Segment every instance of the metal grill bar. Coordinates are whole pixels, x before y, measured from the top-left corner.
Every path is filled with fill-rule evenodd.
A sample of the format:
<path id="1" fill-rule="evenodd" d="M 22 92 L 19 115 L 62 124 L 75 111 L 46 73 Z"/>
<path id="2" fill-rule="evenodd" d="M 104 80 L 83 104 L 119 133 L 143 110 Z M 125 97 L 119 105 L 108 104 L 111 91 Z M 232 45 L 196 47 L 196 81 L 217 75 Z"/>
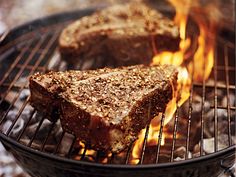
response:
<path id="1" fill-rule="evenodd" d="M 35 109 L 31 114 L 28 120 L 23 128 L 21 132 L 16 139 L 18 142 L 24 133 L 29 124 L 32 119 L 32 118 L 34 115 L 36 111 Z M 11 129 L 10 128 L 10 130 L 11 130 Z"/>
<path id="2" fill-rule="evenodd" d="M 18 72 L 16 76 L 10 84 L 7 90 L 1 98 L 0 104 L 2 104 L 2 102 L 10 91 L 14 84 L 19 78 L 23 72 L 24 70 L 23 66 L 22 69 Z M 5 113 L 3 117 L 0 121 L 0 124 L 4 121 L 8 113 L 12 107 L 15 103 L 24 87 L 26 84 L 25 82 L 25 85 L 20 87 L 20 91 L 19 89 L 18 94 L 16 94 L 8 109 Z M 32 53 L 27 59 L 24 64 L 25 67 L 30 61 L 33 57 L 36 52 L 37 52 L 37 48 L 40 47 L 41 43 L 38 43 Z"/>
<path id="3" fill-rule="evenodd" d="M 144 156 L 147 143 L 149 131 L 149 124 L 146 128 L 144 140 L 142 147 L 141 153 L 141 157 L 139 163 L 139 164 L 143 164 Z M 148 111 L 148 116 L 147 114 L 148 117 L 148 121 L 150 119 L 151 111 L 151 104 L 149 104 Z"/>
<path id="4" fill-rule="evenodd" d="M 26 65 L 24 69 L 32 70 L 34 68 L 34 64 L 33 66 L 28 65 L 27 67 Z M 42 71 L 43 71 L 45 67 L 41 67 L 39 66 L 38 65 L 37 70 Z M 21 70 L 21 68 L 25 66 L 22 66 L 24 65 L 18 64 L 17 63 L 16 68 L 20 68 Z"/>
<path id="5" fill-rule="evenodd" d="M 144 139 L 143 145 L 142 146 L 141 155 L 140 159 L 139 164 L 143 164 L 144 156 L 147 143 L 149 130 L 149 124 L 146 128 Z M 148 115 L 150 116 L 150 112 Z"/>
<path id="6" fill-rule="evenodd" d="M 10 127 L 6 133 L 7 136 L 9 136 L 9 134 L 17 121 L 19 118 L 19 117 L 27 104 L 29 101 L 29 96 L 25 102 L 24 102 L 22 106 L 18 112 L 17 116 L 16 117 Z"/>
<path id="7" fill-rule="evenodd" d="M 20 89 L 22 87 L 19 85 L 14 85 L 13 84 L 12 89 Z M 2 87 L 9 87 L 10 84 L 4 84 L 6 83 L 2 84 Z M 25 86 L 24 89 L 27 89 L 29 87 Z"/>
<path id="8" fill-rule="evenodd" d="M 1 103 L 5 98 L 14 84 L 19 78 L 23 72 L 25 67 L 32 59 L 37 52 L 38 48 L 43 44 L 44 40 L 41 40 L 32 51 L 32 52 L 27 59 L 24 64 L 20 71 L 19 71 L 14 79 L 11 83 L 4 95 L 3 94 L 2 99 L 0 103 L 1 105 Z M 26 82 L 25 84 L 21 86 L 19 92 L 18 90 L 18 94 L 16 94 L 12 102 L 11 101 L 11 106 L 9 108 L 5 113 L 5 114 L 0 122 L 1 125 L 2 122 L 6 117 L 11 108 L 15 103 L 16 101 L 19 97 L 21 92 L 26 85 Z M 42 57 L 36 62 L 40 63 L 40 61 L 41 61 L 43 57 Z M 33 69 L 32 69 L 30 73 L 30 75 L 32 74 L 34 70 Z M 34 68 L 35 69 L 37 67 L 37 63 Z M 43 37 L 42 39 L 44 39 Z M 23 107 L 22 109 L 24 109 Z M 25 105 L 26 107 L 26 104 Z"/>
<path id="9" fill-rule="evenodd" d="M 81 160 L 85 160 L 84 159 L 86 155 L 86 152 L 88 148 L 87 144 L 85 144 L 85 147 L 81 156 Z"/>
<path id="10" fill-rule="evenodd" d="M 203 74 L 202 78 L 203 76 L 202 87 L 202 98 L 201 113 L 201 133 L 200 137 L 201 135 L 200 142 L 200 154 L 202 157 L 203 153 L 203 148 L 204 144 L 203 146 L 204 141 L 203 143 L 204 131 L 204 126 L 205 110 L 205 94 L 206 90 L 205 83 L 206 85 L 205 76 L 205 60 L 202 61 L 204 61 L 203 64 Z"/>
<path id="11" fill-rule="evenodd" d="M 63 131 L 61 136 L 59 140 L 53 153 L 54 154 L 56 154 L 57 153 L 62 142 L 62 140 L 65 134 L 65 132 Z"/>
<path id="12" fill-rule="evenodd" d="M 227 109 L 228 125 L 228 135 L 229 143 L 230 147 L 232 145 L 231 132 L 231 125 L 230 127 L 231 117 L 230 106 L 229 102 L 230 104 L 229 97 L 229 75 L 228 70 L 229 72 L 228 67 L 228 49 L 225 45 L 224 48 L 224 53 L 225 51 L 224 55 L 225 69 L 226 84 L 227 100 Z"/>
<path id="13" fill-rule="evenodd" d="M 43 116 L 39 123 L 34 133 L 32 138 L 31 138 L 29 143 L 27 145 L 29 148 L 31 146 L 40 128 L 42 124 L 45 119 L 45 115 L 44 118 Z"/>
<path id="14" fill-rule="evenodd" d="M 74 137 L 71 145 L 67 155 L 65 156 L 68 158 L 70 158 L 72 156 L 72 152 L 74 147 L 76 143 L 76 137 Z"/>
<path id="15" fill-rule="evenodd" d="M 158 142 L 156 156 L 156 165 L 159 161 L 160 150 L 162 138 L 163 129 L 164 125 L 165 115 L 163 112 L 162 115 L 161 120 L 159 133 L 158 138 Z"/>
<path id="16" fill-rule="evenodd" d="M 129 164 L 129 161 L 132 149 L 132 145 L 130 145 L 127 152 L 125 160 L 125 164 Z"/>
<path id="17" fill-rule="evenodd" d="M 47 52 L 43 53 L 43 55 L 40 55 L 39 59 L 37 60 L 35 64 L 32 68 L 30 72 L 30 75 L 33 74 L 33 73 L 38 66 L 44 58 L 50 51 L 50 50 L 53 46 L 53 43 L 55 46 L 55 42 L 58 36 L 59 32 L 59 30 L 56 30 L 54 34 L 51 38 L 46 46 L 47 50 L 48 48 Z M 27 146 L 29 146 L 30 147 L 36 136 L 45 118 L 44 116 L 39 123 L 33 136 Z M 44 147 L 50 134 L 51 133 L 49 133 L 44 142 L 42 146 L 41 150 L 44 150 Z M 49 61 L 50 60 L 48 60 L 45 65 L 47 65 L 44 67 L 43 71 L 44 73 L 47 69 L 47 67 L 46 66 L 48 65 Z M 53 123 L 53 126 L 51 127 L 53 130 L 54 125 Z M 53 51 L 52 49 L 51 51 Z"/>
<path id="18" fill-rule="evenodd" d="M 226 65 L 222 66 L 213 66 L 216 67 L 217 70 L 221 70 L 225 71 L 226 67 Z M 231 66 L 228 66 L 227 69 L 229 71 L 235 71 L 235 67 Z M 226 52 L 225 49 L 228 51 L 228 49 L 225 45 L 224 51 Z M 226 49 L 226 48 L 227 48 L 227 49 Z"/>
<path id="19" fill-rule="evenodd" d="M 218 151 L 218 118 L 217 114 L 218 116 L 217 107 L 217 71 L 216 67 L 215 67 L 214 68 L 214 135 L 215 139 L 214 144 L 214 148 L 215 152 Z M 215 66 L 216 66 L 217 66 L 217 52 L 215 52 L 214 61 Z"/>
<path id="20" fill-rule="evenodd" d="M 46 143 L 47 142 L 50 135 L 56 123 L 57 122 L 53 122 L 51 125 L 46 137 L 43 142 L 40 150 L 43 151 L 44 151 L 44 150 Z"/>
<path id="21" fill-rule="evenodd" d="M 36 35 L 42 36 L 44 34 L 48 32 L 56 31 L 56 30 L 64 28 L 64 27 L 73 21 L 74 20 L 68 20 L 68 21 L 57 23 L 50 25 L 50 30 L 48 30 L 48 26 L 39 28 L 38 30 L 28 31 L 29 32 L 18 37 L 17 38 L 10 41 L 5 45 L 0 48 L 0 53 L 1 53 L 9 48 L 14 47 L 12 46 L 17 46 L 19 41 L 30 41 L 31 39 L 35 39 L 36 37 Z M 1 40 L 0 40 L 1 43 L 3 41 Z M 3 35 L 2 37 L 4 37 Z"/>
<path id="22" fill-rule="evenodd" d="M 192 116 L 193 104 L 192 106 L 193 100 L 193 86 L 194 88 L 193 84 L 191 84 L 190 91 L 189 101 L 188 116 L 187 131 L 186 146 L 185 160 L 186 159 L 188 159 L 189 146 L 190 138 L 190 134 L 191 122 Z M 195 70 L 194 71 L 195 66 L 194 62 L 192 62 L 193 66 L 192 73 L 190 73 L 191 75 L 191 79 L 193 82 L 193 78 Z"/>
<path id="23" fill-rule="evenodd" d="M 222 106 L 218 105 L 216 107 L 217 109 L 224 109 L 229 110 L 227 109 L 231 110 L 235 110 L 236 108 L 235 106 L 229 106 L 229 108 L 227 107 Z M 216 106 L 210 106 L 210 108 L 215 108 L 215 107 Z"/>
<path id="24" fill-rule="evenodd" d="M 22 60 L 23 55 L 25 54 L 28 48 L 25 47 L 24 50 L 23 49 L 19 55 L 18 55 L 14 61 L 10 66 L 10 67 L 4 75 L 2 79 L 1 80 L 0 85 L 4 84 L 3 83 L 9 75 L 13 70 L 13 68 L 14 70 L 16 66 L 19 61 Z M 30 45 L 32 45 L 33 39 L 29 41 L 30 43 Z"/>
<path id="25" fill-rule="evenodd" d="M 26 60 L 23 65 L 23 66 L 17 74 L 13 80 L 5 93 L 2 97 L 2 100 L 5 99 L 6 95 L 7 95 L 11 88 L 18 79 L 19 79 L 23 72 L 25 68 L 32 59 L 35 54 L 36 54 L 38 49 L 39 49 L 42 44 L 44 40 L 42 39 L 41 38 L 39 43 L 37 43 L 37 44 L 33 50 L 32 51 L 32 52 Z M 3 83 L 7 77 L 4 77 L 2 81 Z M 8 77 L 10 73 L 8 75 L 8 72 L 5 76 L 7 75 Z M 22 57 L 21 55 L 20 59 Z M 23 51 L 25 51 L 24 49 Z M 15 68 L 15 65 L 14 66 Z"/>
<path id="26" fill-rule="evenodd" d="M 174 158 L 174 153 L 176 140 L 176 136 L 178 124 L 178 122 L 179 114 L 178 116 L 179 111 L 178 106 L 178 102 L 176 102 L 177 106 L 176 112 L 175 115 L 174 128 L 173 133 L 173 137 L 171 151 L 171 157 L 170 161 L 173 162 Z"/>
<path id="27" fill-rule="evenodd" d="M 23 72 L 24 67 L 29 63 L 32 58 L 33 60 L 34 55 L 36 55 L 38 47 L 39 49 L 42 44 L 43 44 L 44 40 L 41 40 L 36 46 L 33 50 L 24 64 L 24 66 L 18 73 L 16 77 L 12 82 L 2 98 L 2 100 L 4 99 L 14 84 Z M 26 83 L 24 84 L 23 84 L 18 92 L 18 94 L 16 94 L 12 102 L 11 103 L 10 107 L 8 109 L 5 113 L 2 119 L 1 118 L 0 124 L 4 121 L 8 113 L 19 97 L 22 90 L 23 90 L 27 83 Z M 32 75 L 33 73 L 37 67 L 39 65 L 46 55 L 46 53 L 43 55 L 41 55 L 30 72 L 29 75 Z M 52 45 L 55 41 L 58 35 L 58 30 L 53 36 L 46 47 L 49 49 L 50 49 Z M 12 128 L 15 124 L 19 116 L 18 116 L 13 123 L 11 129 L 7 130 L 9 131 L 8 134 L 9 134 Z M 21 106 L 22 112 L 26 104 L 23 104 L 22 108 Z M 43 38 L 41 39 L 47 39 L 45 38 L 47 37 Z M 46 72 L 46 67 L 45 70 Z M 0 103 L 1 105 L 1 101 Z"/>
<path id="28" fill-rule="evenodd" d="M 193 86 L 196 87 L 203 87 L 203 85 L 199 83 L 193 83 Z M 216 87 L 219 89 L 227 89 L 227 86 L 219 85 Z M 207 85 L 206 82 L 204 87 L 207 88 L 211 88 L 209 89 L 213 88 L 214 90 L 214 85 Z M 229 85 L 228 88 L 232 90 L 235 90 L 235 85 Z"/>
<path id="29" fill-rule="evenodd" d="M 193 118 L 192 119 L 193 104 L 193 100 L 195 89 L 202 89 L 201 112 L 201 118 L 200 147 L 200 156 L 204 155 L 203 146 L 205 115 L 206 90 L 214 89 L 214 104 L 209 107 L 214 109 L 214 136 L 215 140 L 214 149 L 216 152 L 218 149 L 218 125 L 219 121 L 217 115 L 218 108 L 227 110 L 228 120 L 228 129 L 229 145 L 232 145 L 231 130 L 230 124 L 231 120 L 231 110 L 235 111 L 235 106 L 229 104 L 230 100 L 229 99 L 230 91 L 235 90 L 235 85 L 229 84 L 229 71 L 235 72 L 235 67 L 229 66 L 228 59 L 228 47 L 233 45 L 230 43 L 225 45 L 224 54 L 225 65 L 217 66 L 217 62 L 215 61 L 214 72 L 214 84 L 207 83 L 204 79 L 202 83 L 194 83 L 191 85 L 188 111 L 188 116 L 186 119 L 187 135 L 183 139 L 178 139 L 177 133 L 179 133 L 179 128 L 183 120 L 180 116 L 180 110 L 178 107 L 174 118 L 174 126 L 171 141 L 167 141 L 163 147 L 161 144 L 164 132 L 164 126 L 165 114 L 162 113 L 158 138 L 156 147 L 155 148 L 155 162 L 160 163 L 162 152 L 170 152 L 169 161 L 174 162 L 174 150 L 181 145 L 186 146 L 185 159 L 188 159 L 188 153 L 190 149 L 190 135 Z M 21 76 L 24 70 L 29 70 L 29 75 L 37 71 L 46 72 L 49 63 L 49 59 L 46 64 L 41 62 L 54 52 L 56 46 L 55 42 L 58 36 L 59 28 L 52 34 L 52 37 L 50 32 L 45 31 L 45 35 L 36 42 L 35 46 L 31 46 L 33 42 L 33 38 L 27 43 L 29 46 L 22 46 L 19 50 L 19 54 L 11 65 L 9 69 L 4 75 L 0 83 L 0 87 L 6 87 L 5 95 L 13 89 L 20 90 L 17 96 L 16 94 L 14 99 L 9 108 L 5 113 L 4 118 L 1 120 L 0 125 L 5 119 L 9 111 L 14 105 L 23 89 L 27 88 L 26 84 L 19 86 L 15 83 Z M 87 144 L 84 148 L 82 154 L 76 154 L 77 142 L 76 137 L 73 137 L 70 147 L 65 157 L 72 158 L 77 155 L 82 160 L 87 160 L 87 152 L 89 152 L 89 147 Z M 139 162 L 140 165 L 146 162 L 146 157 L 148 150 L 148 146 L 149 126 L 147 126 L 145 132 Z M 34 132 L 27 146 L 34 148 L 32 144 L 33 143 L 40 131 L 46 118 L 44 115 L 38 123 Z M 39 150 L 43 152 L 47 150 L 46 146 L 51 136 L 56 123 L 54 122 L 49 125 L 50 127 L 45 137 L 42 141 L 42 145 Z M 7 131 L 6 135 L 9 136 L 19 118 L 28 103 L 28 98 L 22 105 L 11 125 Z M 218 89 L 227 90 L 227 107 L 217 104 L 218 98 Z M 36 111 L 34 109 L 23 128 L 16 138 L 17 141 L 20 141 Z M 57 155 L 60 148 L 63 144 L 63 139 L 67 133 L 62 132 L 53 150 L 53 154 Z M 218 77 L 218 70 L 225 71 L 226 83 L 225 85 L 217 85 Z M 122 163 L 129 164 L 132 154 L 133 145 L 129 147 Z M 6 80 L 16 68 L 19 70 L 15 77 L 11 83 L 5 83 Z M 100 163 L 102 158 L 104 158 L 104 154 L 98 151 L 96 153 L 95 162 Z M 108 158 L 107 163 L 115 163 L 117 155 L 113 154 L 107 157 Z M 36 54 L 40 55 L 36 62 L 34 64 L 30 64 L 36 55 Z M 41 46 L 48 37 L 50 38 L 46 46 Z M 95 60 L 91 67 L 96 67 L 99 62 Z M 85 62 L 81 60 L 80 68 L 83 68 Z M 30 54 L 26 57 L 24 56 L 30 49 Z M 148 111 L 148 116 L 150 116 L 150 107 Z M 25 61 L 22 65 L 19 61 Z M 193 79 L 194 70 L 191 74 Z M 1 101 L 3 101 L 6 96 L 4 96 Z M 204 67 L 202 71 L 206 71 Z M 181 144 L 177 141 L 180 140 Z"/>

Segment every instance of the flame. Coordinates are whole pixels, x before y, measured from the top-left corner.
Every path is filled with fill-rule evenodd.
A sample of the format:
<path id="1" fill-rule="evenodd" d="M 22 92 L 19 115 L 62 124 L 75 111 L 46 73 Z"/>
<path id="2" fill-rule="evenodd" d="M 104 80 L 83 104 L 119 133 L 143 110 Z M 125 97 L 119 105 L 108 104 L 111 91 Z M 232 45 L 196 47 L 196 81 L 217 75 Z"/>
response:
<path id="1" fill-rule="evenodd" d="M 194 64 L 194 68 L 193 65 L 193 63 L 189 63 L 191 64 L 188 66 L 189 71 L 193 72 L 193 68 L 194 70 L 195 71 L 204 71 L 202 72 L 196 72 L 193 73 L 193 77 L 195 81 L 200 82 L 207 79 L 211 73 L 214 62 L 214 39 L 211 39 L 207 37 L 207 28 L 201 25 L 202 28 L 200 28 L 200 34 L 198 38 L 198 44 L 199 46 L 195 54 L 193 60 Z"/>
<path id="2" fill-rule="evenodd" d="M 176 11 L 176 15 L 174 19 L 175 24 L 179 26 L 180 33 L 180 37 L 179 50 L 175 52 L 163 51 L 158 53 L 158 49 L 155 48 L 157 53 L 153 58 L 151 65 L 161 64 L 159 65 L 167 64 L 171 64 L 177 66 L 178 70 L 178 82 L 176 92 L 174 92 L 173 98 L 167 105 L 165 112 L 164 127 L 172 119 L 177 107 L 179 107 L 189 98 L 190 92 L 190 86 L 193 81 L 200 82 L 207 79 L 211 72 L 213 66 L 214 56 L 214 25 L 209 24 L 204 20 L 205 16 L 199 16 L 199 14 L 203 13 L 200 8 L 196 8 L 198 3 L 198 0 L 169 0 L 170 3 L 175 7 Z M 186 36 L 187 23 L 189 18 L 189 14 L 193 9 L 193 7 L 199 11 L 200 10 L 194 18 L 199 28 L 199 34 L 197 38 L 197 48 L 195 52 L 190 58 L 192 61 L 185 64 L 185 60 L 189 60 L 188 51 L 192 44 L 191 38 Z M 147 146 L 157 145 L 159 136 L 160 127 L 160 123 L 161 117 L 159 115 L 152 120 L 149 128 L 149 132 L 147 142 Z M 146 129 L 143 129 L 140 133 L 138 139 L 135 143 L 132 152 L 130 163 L 133 164 L 138 164 L 140 158 L 145 136 Z M 172 138 L 172 135 L 168 135 L 166 132 L 162 132 L 161 146 L 165 145 L 165 137 Z M 192 77 L 188 74 L 191 73 Z"/>
<path id="3" fill-rule="evenodd" d="M 189 94 L 190 82 L 191 84 L 189 77 L 188 72 L 186 68 L 179 67 L 178 70 L 179 74 L 178 75 L 178 86 L 177 90 L 173 95 L 173 99 L 168 102 L 165 112 L 164 126 L 171 120 L 177 108 L 177 105 L 180 106 L 188 99 L 190 92 Z M 147 142 L 148 147 L 149 146 L 153 146 L 157 145 L 159 137 L 160 131 L 160 125 L 161 115 L 158 115 L 152 120 L 150 124 Z M 137 140 L 134 145 L 132 153 L 132 157 L 130 162 L 131 164 L 135 164 L 139 163 L 139 161 L 144 140 L 146 129 L 142 129 L 140 133 Z M 161 138 L 161 145 L 162 147 L 165 143 L 165 138 L 167 135 L 170 139 L 170 136 L 164 132 L 163 131 Z M 181 90 L 181 94 L 179 97 L 179 94 Z"/>
<path id="4" fill-rule="evenodd" d="M 96 157 L 98 152 L 95 150 L 91 149 L 87 149 L 84 143 L 80 141 L 78 141 L 78 146 L 80 150 L 79 149 L 78 155 L 73 158 L 76 160 L 82 160 L 82 159 L 83 156 L 87 158 L 85 159 L 92 162 L 95 161 Z M 109 157 L 110 159 L 112 155 L 111 151 L 110 153 L 106 154 L 106 156 L 99 158 L 100 163 L 104 163 L 104 164 L 108 163 Z"/>
<path id="5" fill-rule="evenodd" d="M 179 25 L 180 29 L 180 38 L 181 40 L 179 46 L 179 51 L 175 52 L 164 51 L 154 56 L 153 60 L 152 65 L 159 64 L 163 65 L 166 64 L 171 64 L 176 66 L 180 66 L 183 63 L 184 59 L 184 55 L 186 51 L 189 47 L 191 43 L 191 41 L 188 37 L 187 39 L 185 38 L 186 34 L 186 31 L 187 17 L 182 14 L 178 14 L 180 15 L 176 15 L 175 20 L 174 20 L 177 25 Z"/>
<path id="6" fill-rule="evenodd" d="M 130 162 L 132 164 L 137 164 L 139 161 L 141 150 L 144 142 L 144 138 L 146 130 L 147 129 L 143 129 L 140 133 L 138 139 L 134 145 L 132 153 L 132 158 Z M 151 123 L 149 128 L 149 132 L 148 136 L 147 143 L 149 146 L 153 146 L 157 144 L 157 142 L 159 135 L 159 127 L 154 125 L 156 124 L 155 123 Z M 165 144 L 165 136 L 163 133 L 161 141 L 161 146 Z M 153 122 L 155 122 L 154 118 L 152 121 Z M 159 117 L 158 115 L 155 119 L 158 117 Z"/>
<path id="7" fill-rule="evenodd" d="M 85 144 L 83 142 L 79 141 L 78 142 L 78 146 L 80 149 L 78 153 L 80 155 L 76 156 L 75 160 L 76 159 L 77 160 L 81 160 L 82 156 L 83 153 L 84 155 L 85 148 Z M 86 149 L 85 155 L 90 161 L 94 161 L 93 157 L 94 158 L 95 158 L 97 153 L 95 150 L 90 149 Z"/>

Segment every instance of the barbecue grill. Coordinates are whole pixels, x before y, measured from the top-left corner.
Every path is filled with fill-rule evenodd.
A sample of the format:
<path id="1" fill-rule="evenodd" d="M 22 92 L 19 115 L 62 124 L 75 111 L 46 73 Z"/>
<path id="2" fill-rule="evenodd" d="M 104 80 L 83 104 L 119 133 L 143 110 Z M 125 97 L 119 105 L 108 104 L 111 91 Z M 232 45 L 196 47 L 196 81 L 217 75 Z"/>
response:
<path id="1" fill-rule="evenodd" d="M 107 176 L 132 176 L 141 177 L 186 176 L 190 177 L 199 176 L 209 177 L 216 176 L 223 172 L 233 177 L 232 167 L 235 157 L 235 143 L 233 137 L 235 137 L 235 101 L 231 101 L 235 91 L 235 45 L 230 36 L 223 32 L 218 35 L 215 57 L 215 62 L 209 82 L 205 80 L 201 83 L 191 83 L 190 96 L 186 104 L 178 108 L 168 128 L 164 127 L 165 114 L 161 113 L 159 135 L 156 146 L 148 147 L 147 140 L 150 126 L 147 126 L 140 158 L 137 165 L 130 165 L 132 145 L 124 152 L 120 154 L 108 154 L 98 151 L 91 151 L 87 145 L 78 145 L 76 138 L 62 131 L 59 122 L 48 122 L 45 116 L 40 114 L 29 105 L 28 83 L 26 78 L 36 72 L 46 72 L 50 70 L 74 69 L 59 59 L 57 51 L 57 39 L 62 29 L 73 20 L 92 13 L 95 9 L 87 9 L 78 11 L 54 15 L 30 22 L 14 29 L 2 36 L 0 46 L 0 90 L 1 94 L 0 101 L 0 139 L 6 149 L 11 152 L 20 165 L 31 175 L 45 177 L 50 176 L 92 176 L 96 177 Z M 106 66 L 106 60 L 99 61 L 81 61 L 78 67 L 80 69 L 91 69 Z M 208 124 L 213 126 L 211 141 L 210 153 L 206 149 L 206 136 L 208 129 Z M 172 136 L 166 138 L 165 144 L 161 146 L 164 132 Z M 199 152 L 189 157 L 189 152 L 199 147 Z M 207 110 L 211 111 L 213 120 L 209 123 Z M 195 102 L 195 94 L 201 95 L 197 106 Z M 221 145 L 222 131 L 226 132 L 224 138 L 225 144 Z M 218 101 L 223 94 L 224 105 Z M 219 117 L 222 110 L 225 115 L 223 119 Z M 224 125 L 225 130 L 220 130 L 220 124 Z M 177 155 L 182 147 L 181 158 Z M 212 99 L 208 104 L 209 94 Z M 183 115 L 184 109 L 188 116 Z"/>

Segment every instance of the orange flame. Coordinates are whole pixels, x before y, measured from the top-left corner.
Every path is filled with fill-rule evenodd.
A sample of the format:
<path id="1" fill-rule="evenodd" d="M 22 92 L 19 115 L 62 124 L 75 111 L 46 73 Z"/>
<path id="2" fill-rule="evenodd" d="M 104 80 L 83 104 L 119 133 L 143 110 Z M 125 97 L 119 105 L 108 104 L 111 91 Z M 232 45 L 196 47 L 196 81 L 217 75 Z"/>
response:
<path id="1" fill-rule="evenodd" d="M 84 156 L 85 156 L 87 160 L 92 162 L 95 161 L 96 157 L 98 152 L 95 150 L 91 149 L 87 149 L 87 147 L 85 150 L 85 144 L 83 142 L 79 141 L 78 142 L 78 146 L 80 149 L 77 156 L 73 159 L 77 160 L 81 160 L 84 154 Z M 104 164 L 108 163 L 109 157 L 110 159 L 112 155 L 111 151 L 110 153 L 106 154 L 106 156 L 100 158 L 99 161 L 100 163 L 104 163 Z"/>
<path id="2" fill-rule="evenodd" d="M 165 112 L 165 116 L 164 125 L 166 125 L 172 118 L 177 108 L 177 106 L 181 106 L 188 98 L 190 94 L 190 88 L 191 82 L 196 81 L 200 82 L 203 80 L 208 78 L 211 72 L 213 66 L 214 56 L 214 32 L 213 28 L 208 28 L 209 24 L 197 17 L 194 18 L 198 25 L 200 33 L 199 34 L 197 43 L 198 43 L 196 51 L 192 57 L 192 61 L 187 65 L 183 64 L 186 59 L 187 51 L 191 46 L 192 42 L 190 38 L 186 38 L 186 30 L 188 18 L 189 13 L 193 5 L 195 6 L 197 1 L 187 0 L 168 0 L 176 9 L 176 15 L 173 21 L 179 26 L 180 32 L 180 36 L 181 40 L 179 46 L 179 51 L 174 52 L 164 51 L 158 53 L 153 57 L 152 65 L 159 64 L 171 64 L 177 66 L 178 70 L 178 83 L 177 90 L 174 95 L 172 100 L 168 103 Z M 158 141 L 160 126 L 160 116 L 156 116 L 151 122 L 147 142 L 147 146 L 157 145 Z M 133 149 L 130 164 L 137 164 L 139 161 L 144 141 L 145 129 L 140 132 L 138 140 L 135 143 Z M 170 136 L 163 132 L 161 142 L 162 147 L 165 143 L 165 137 Z M 189 73 L 193 74 L 193 81 L 190 78 Z M 212 34 L 210 36 L 208 31 Z"/>
<path id="3" fill-rule="evenodd" d="M 177 90 L 174 94 L 173 98 L 167 105 L 165 112 L 164 126 L 171 120 L 177 108 L 177 105 L 180 106 L 187 100 L 189 96 L 190 80 L 188 74 L 187 69 L 179 66 L 178 71 L 179 71 L 178 78 L 178 86 Z M 152 146 L 157 145 L 159 135 L 160 125 L 160 119 L 161 119 L 160 115 L 154 118 L 151 122 L 148 135 L 147 144 L 148 146 Z M 140 133 L 137 140 L 134 145 L 132 153 L 132 157 L 130 163 L 133 164 L 137 164 L 139 161 L 144 140 L 146 129 L 143 129 Z M 162 147 L 165 143 L 165 137 L 168 136 L 164 132 L 161 137 L 162 137 L 161 141 L 161 145 Z M 181 90 L 181 94 L 179 99 L 178 96 L 179 98 L 178 92 L 179 94 Z"/>
<path id="4" fill-rule="evenodd" d="M 143 129 L 140 133 L 138 139 L 135 143 L 134 147 L 133 148 L 132 154 L 132 158 L 130 162 L 132 164 L 137 164 L 139 162 L 141 150 L 144 142 L 144 138 L 146 129 Z M 149 129 L 149 133 L 147 141 L 147 143 L 149 146 L 153 146 L 157 144 L 157 142 L 159 135 L 159 126 L 155 126 L 155 123 L 151 123 Z M 162 134 L 161 145 L 164 145 L 165 143 L 165 134 Z M 158 120 L 159 116 L 158 116 L 152 120 L 152 122 L 155 122 L 157 120 L 153 120 L 156 119 Z"/>
<path id="5" fill-rule="evenodd" d="M 194 64 L 192 63 L 188 66 L 189 71 L 193 72 L 193 68 L 194 70 L 193 77 L 195 81 L 200 82 L 207 79 L 211 73 L 214 62 L 214 39 L 215 38 L 211 39 L 208 37 L 207 36 L 207 32 L 205 31 L 209 30 L 202 25 L 200 25 L 200 34 L 198 38 L 198 44 L 199 46 L 194 56 L 193 60 Z M 199 71 L 203 71 L 204 72 L 199 72 Z"/>

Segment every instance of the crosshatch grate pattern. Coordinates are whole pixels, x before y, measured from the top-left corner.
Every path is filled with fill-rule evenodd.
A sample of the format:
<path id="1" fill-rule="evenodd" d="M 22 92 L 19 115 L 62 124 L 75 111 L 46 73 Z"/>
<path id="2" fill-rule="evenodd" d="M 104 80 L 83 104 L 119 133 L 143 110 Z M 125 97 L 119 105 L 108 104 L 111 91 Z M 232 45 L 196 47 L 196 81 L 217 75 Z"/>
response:
<path id="1" fill-rule="evenodd" d="M 1 110 L 0 115 L 0 131 L 5 135 L 24 145 L 43 152 L 77 160 L 116 164 L 130 164 L 133 145 L 120 154 L 104 154 L 103 152 L 90 150 L 88 146 L 78 146 L 76 138 L 62 131 L 58 122 L 48 122 L 45 116 L 41 115 L 29 105 L 28 83 L 27 78 L 35 72 L 45 73 L 50 69 L 61 70 L 65 64 L 58 58 L 57 47 L 57 40 L 61 30 L 67 23 L 59 23 L 49 26 L 36 29 L 31 32 L 18 36 L 13 40 L 1 45 L 0 52 L 0 61 L 3 61 L 0 76 L 0 106 Z M 235 93 L 235 44 L 220 37 L 217 42 L 214 65 L 210 79 L 201 83 L 192 83 L 190 91 L 190 96 L 184 105 L 177 109 L 173 119 L 167 126 L 163 126 L 165 118 L 164 112 L 159 116 L 160 122 L 159 134 L 156 145 L 151 147 L 147 147 L 147 140 L 149 133 L 149 126 L 147 126 L 141 153 L 138 164 L 150 164 L 170 162 L 176 161 L 176 152 L 180 148 L 184 148 L 181 160 L 189 159 L 206 155 L 205 139 L 211 139 L 213 146 L 209 153 L 213 153 L 234 145 L 235 130 L 232 128 L 235 124 L 235 112 L 236 108 L 235 101 L 232 95 Z M 194 150 L 194 148 L 200 148 L 198 153 L 189 157 L 189 152 Z M 223 147 L 221 146 L 222 132 L 224 132 L 224 140 L 226 141 Z M 165 139 L 165 145 L 160 145 L 164 134 L 168 136 Z M 79 69 L 83 69 L 86 61 L 81 61 Z M 90 67 L 96 67 L 96 60 Z M 212 120 L 208 120 L 209 114 L 211 114 Z M 224 126 L 224 130 L 220 129 L 222 123 Z M 219 117 L 224 113 L 224 118 Z M 51 61 L 56 59 L 56 63 Z M 62 144 L 66 142 L 66 147 Z M 212 130 L 209 132 L 210 126 Z"/>

